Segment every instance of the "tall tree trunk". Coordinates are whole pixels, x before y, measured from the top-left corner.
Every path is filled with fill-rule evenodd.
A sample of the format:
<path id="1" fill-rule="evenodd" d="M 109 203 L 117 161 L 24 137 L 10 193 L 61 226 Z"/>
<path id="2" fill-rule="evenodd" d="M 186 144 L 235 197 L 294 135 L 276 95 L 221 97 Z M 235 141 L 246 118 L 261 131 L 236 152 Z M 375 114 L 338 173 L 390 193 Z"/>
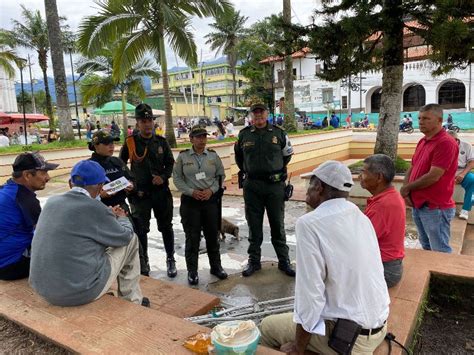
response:
<path id="1" fill-rule="evenodd" d="M 379 154 L 385 154 L 394 159 L 396 158 L 398 141 L 400 115 L 402 98 L 403 74 L 403 19 L 402 0 L 384 0 L 383 9 L 381 13 L 384 26 L 383 35 L 383 70 L 382 87 L 381 106 L 374 153 Z"/>
<path id="2" fill-rule="evenodd" d="M 232 85 L 233 83 L 232 92 L 232 106 L 235 107 L 237 106 L 236 81 L 236 65 L 237 61 L 236 54 L 234 53 L 229 53 L 228 56 L 228 62 L 230 66 L 232 75 Z"/>
<path id="3" fill-rule="evenodd" d="M 52 61 L 56 93 L 57 110 L 60 135 L 62 140 L 73 140 L 75 139 L 73 131 L 68 96 L 66 79 L 63 56 L 64 51 L 63 50 L 61 30 L 59 24 L 59 20 L 56 0 L 45 0 L 45 8 L 48 31 L 48 36 L 50 44 L 51 56 Z"/>
<path id="4" fill-rule="evenodd" d="M 297 130 L 297 126 L 295 121 L 294 106 L 293 74 L 292 53 L 291 44 L 289 37 L 285 40 L 288 45 L 286 49 L 285 64 L 285 75 L 284 80 L 285 94 L 284 121 L 283 125 L 286 130 L 290 132 L 293 132 Z M 283 20 L 286 25 L 291 25 L 291 0 L 283 0 Z"/>
<path id="5" fill-rule="evenodd" d="M 46 51 L 38 52 L 38 59 L 39 65 L 42 71 L 43 77 L 45 94 L 46 102 L 46 115 L 50 118 L 49 123 L 50 128 L 55 128 L 55 120 L 53 111 L 51 95 L 50 94 L 48 78 L 47 73 L 47 55 Z"/>
<path id="6" fill-rule="evenodd" d="M 121 91 L 122 111 L 122 116 L 123 114 L 122 120 L 122 124 L 123 128 L 122 128 L 124 140 L 124 142 L 127 137 L 128 127 L 128 123 L 126 107 L 127 94 L 124 88 Z"/>
<path id="7" fill-rule="evenodd" d="M 160 56 L 159 61 L 161 66 L 163 85 L 163 89 L 165 112 L 165 121 L 166 127 L 165 134 L 169 144 L 174 149 L 177 145 L 174 130 L 174 126 L 172 117 L 171 106 L 171 102 L 169 90 L 169 82 L 166 56 L 163 30 L 161 30 L 159 47 L 160 52 Z"/>

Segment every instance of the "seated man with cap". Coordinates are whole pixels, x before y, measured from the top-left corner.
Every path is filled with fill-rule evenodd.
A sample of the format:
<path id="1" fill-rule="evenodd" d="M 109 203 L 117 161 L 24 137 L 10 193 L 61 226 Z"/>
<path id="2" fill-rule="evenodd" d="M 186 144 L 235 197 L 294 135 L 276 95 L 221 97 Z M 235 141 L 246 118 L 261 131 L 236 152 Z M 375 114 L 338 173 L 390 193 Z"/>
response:
<path id="1" fill-rule="evenodd" d="M 56 169 L 58 164 L 47 163 L 39 153 L 23 153 L 16 158 L 13 164 L 12 178 L 0 187 L 0 280 L 14 280 L 28 277 L 30 266 L 30 252 L 33 235 L 41 210 L 40 203 L 36 196 L 35 191 L 43 190 L 50 179 L 47 171 Z"/>
<path id="2" fill-rule="evenodd" d="M 299 271 L 296 276 L 294 312 L 266 317 L 261 324 L 262 344 L 280 349 L 284 352 L 302 354 L 307 350 L 323 354 L 333 354 L 343 351 L 337 348 L 342 333 L 349 336 L 341 337 L 351 354 L 372 353 L 384 339 L 386 332 L 386 321 L 389 314 L 389 297 L 376 235 L 370 221 L 356 205 L 347 200 L 353 181 L 350 171 L 343 163 L 328 160 L 313 171 L 305 200 L 314 210 L 300 217 L 296 224 L 296 263 Z"/>
<path id="3" fill-rule="evenodd" d="M 49 198 L 39 219 L 32 245 L 31 268 L 29 281 L 34 290 L 52 304 L 62 306 L 74 306 L 89 303 L 103 296 L 109 289 L 114 281 L 118 281 L 118 297 L 139 304 L 149 306 L 149 299 L 142 297 L 139 284 L 140 276 L 140 267 L 138 251 L 138 240 L 124 210 L 118 206 L 107 207 L 97 199 L 104 184 L 109 181 L 104 170 L 96 161 L 86 160 L 78 162 L 72 169 L 70 182 L 71 190 L 63 194 Z"/>

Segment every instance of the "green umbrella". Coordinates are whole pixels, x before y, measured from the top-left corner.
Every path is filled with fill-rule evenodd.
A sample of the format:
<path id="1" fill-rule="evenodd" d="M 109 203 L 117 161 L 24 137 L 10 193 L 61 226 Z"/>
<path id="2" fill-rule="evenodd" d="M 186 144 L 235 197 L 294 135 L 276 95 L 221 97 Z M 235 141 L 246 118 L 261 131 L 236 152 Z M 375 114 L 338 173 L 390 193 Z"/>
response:
<path id="1" fill-rule="evenodd" d="M 100 108 L 94 110 L 94 114 L 98 115 L 102 115 L 117 114 L 122 113 L 122 102 L 120 101 L 112 101 L 105 104 L 105 105 Z M 126 112 L 134 112 L 135 110 L 135 106 L 131 104 L 127 103 L 126 104 Z"/>

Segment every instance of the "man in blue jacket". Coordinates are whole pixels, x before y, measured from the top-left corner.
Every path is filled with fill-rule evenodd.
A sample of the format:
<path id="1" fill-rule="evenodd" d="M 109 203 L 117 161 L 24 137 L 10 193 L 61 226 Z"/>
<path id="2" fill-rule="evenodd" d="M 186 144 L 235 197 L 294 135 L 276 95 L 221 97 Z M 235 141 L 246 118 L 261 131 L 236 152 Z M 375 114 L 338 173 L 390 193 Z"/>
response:
<path id="1" fill-rule="evenodd" d="M 56 169 L 58 164 L 47 163 L 39 153 L 23 153 L 16 158 L 13 164 L 12 178 L 8 180 L 6 184 L 0 186 L 0 280 L 14 280 L 28 277 L 30 265 L 30 251 L 33 233 L 41 211 L 40 204 L 34 191 L 43 190 L 50 179 L 47 171 Z"/>

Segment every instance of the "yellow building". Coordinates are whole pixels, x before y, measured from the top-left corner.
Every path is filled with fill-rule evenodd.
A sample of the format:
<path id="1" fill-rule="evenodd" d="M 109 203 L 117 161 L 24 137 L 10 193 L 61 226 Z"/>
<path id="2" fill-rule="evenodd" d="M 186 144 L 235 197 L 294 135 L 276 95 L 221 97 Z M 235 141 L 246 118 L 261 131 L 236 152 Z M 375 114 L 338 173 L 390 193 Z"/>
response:
<path id="1" fill-rule="evenodd" d="M 181 117 L 205 117 L 222 119 L 227 115 L 231 115 L 232 99 L 232 89 L 233 85 L 231 69 L 227 62 L 226 57 L 222 57 L 213 61 L 205 62 L 197 67 L 192 69 L 185 67 L 175 67 L 169 70 L 169 85 L 171 96 L 172 114 L 174 119 Z M 239 106 L 239 102 L 243 101 L 243 93 L 248 81 L 240 72 L 240 62 L 236 68 L 237 106 Z M 161 79 L 157 81 L 152 80 L 152 91 L 160 93 L 163 88 Z M 157 108 L 164 109 L 164 107 L 155 107 Z"/>

